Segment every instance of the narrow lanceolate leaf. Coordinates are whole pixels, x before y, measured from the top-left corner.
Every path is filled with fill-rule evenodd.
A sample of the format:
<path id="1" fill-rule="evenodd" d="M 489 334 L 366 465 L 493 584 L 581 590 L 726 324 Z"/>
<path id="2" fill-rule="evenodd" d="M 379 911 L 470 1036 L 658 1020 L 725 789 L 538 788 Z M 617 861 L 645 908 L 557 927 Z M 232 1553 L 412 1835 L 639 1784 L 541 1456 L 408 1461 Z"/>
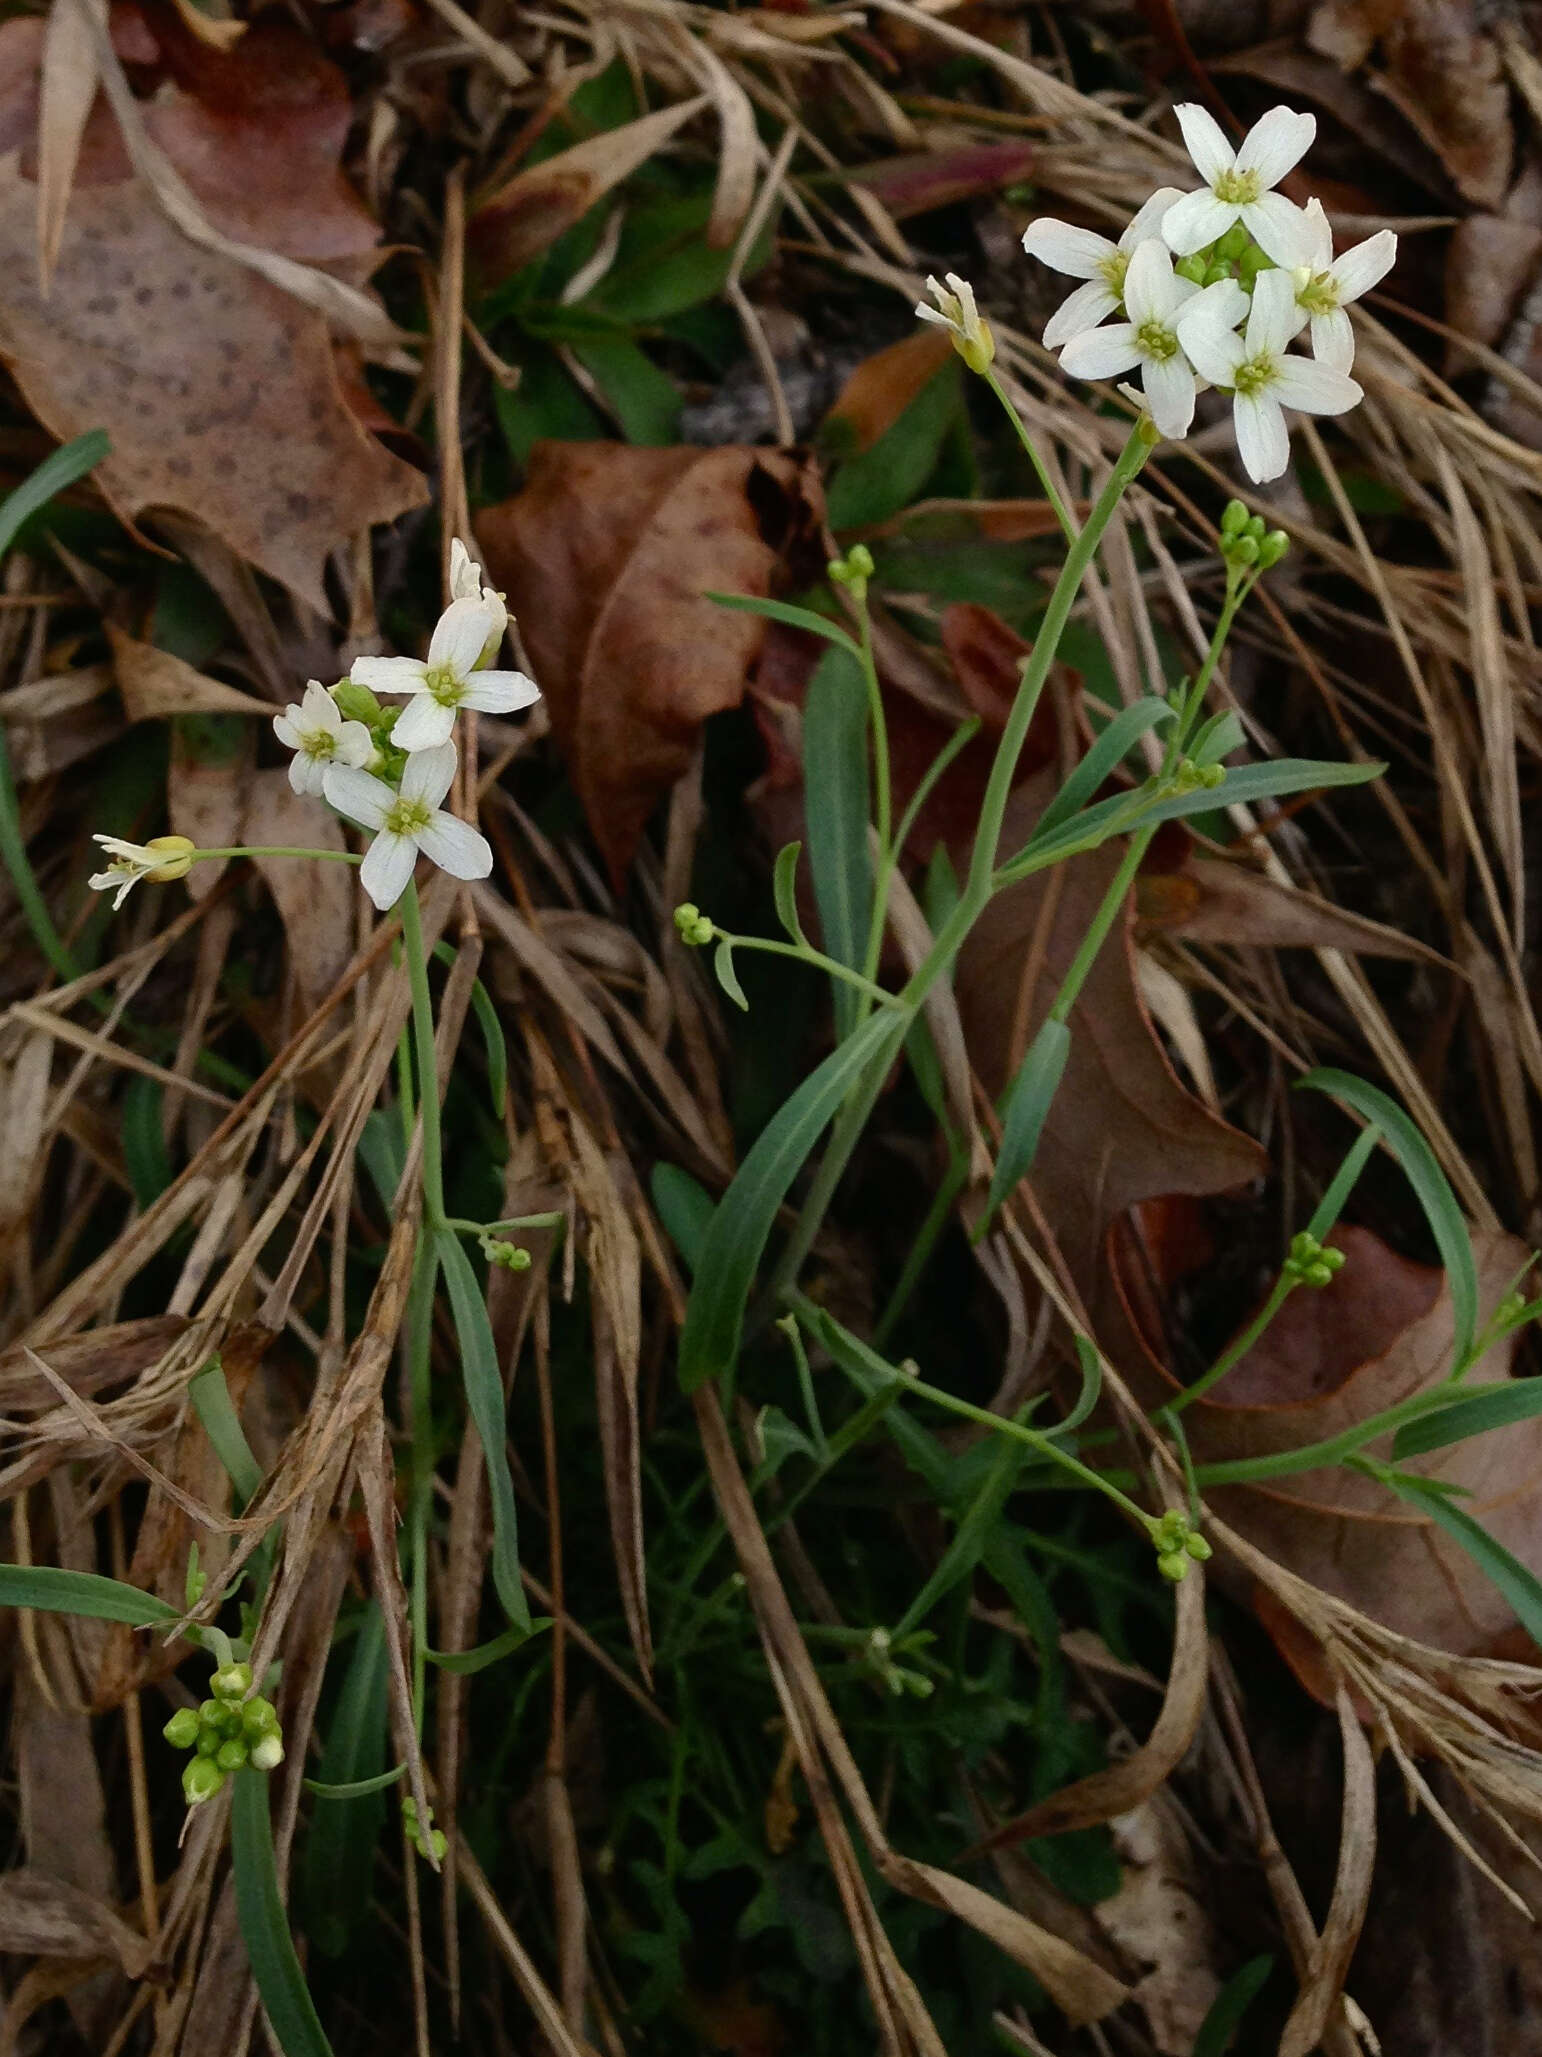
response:
<path id="1" fill-rule="evenodd" d="M 1003 1112 L 1003 1136 L 991 1182 L 986 1211 L 978 1232 L 982 1232 L 1001 1204 L 1032 1166 L 1051 1104 L 1064 1073 L 1071 1046 L 1071 1033 L 1066 1024 L 1049 1017 L 1041 1026 L 1008 1087 Z"/>
<path id="2" fill-rule="evenodd" d="M 804 714 L 803 737 L 805 800 L 810 866 L 826 954 L 853 969 L 864 968 L 872 903 L 872 872 L 869 846 L 868 697 L 859 662 L 833 649 L 824 655 L 810 679 Z M 833 998 L 838 1030 L 847 1035 L 856 1019 L 860 996 L 844 982 L 837 983 Z"/>
<path id="3" fill-rule="evenodd" d="M 331 2048 L 313 2003 L 293 1945 L 281 1897 L 271 1826 L 268 1779 L 249 1767 L 233 1774 L 231 1837 L 237 1920 L 263 2008 L 283 2057 L 332 2057 Z"/>
<path id="4" fill-rule="evenodd" d="M 1513 1608 L 1518 1620 L 1534 1641 L 1542 1642 L 1542 1581 L 1490 1535 L 1475 1518 L 1456 1505 L 1436 1487 L 1410 1477 L 1393 1475 L 1386 1480 L 1402 1498 L 1419 1507 L 1466 1551 Z"/>
<path id="5" fill-rule="evenodd" d="M 1399 1162 L 1423 1210 L 1446 1271 L 1452 1306 L 1453 1332 L 1452 1370 L 1464 1368 L 1471 1353 L 1477 1320 L 1478 1300 L 1477 1268 L 1468 1227 L 1449 1184 L 1427 1141 L 1402 1107 L 1377 1088 L 1339 1069 L 1317 1068 L 1296 1081 L 1296 1087 L 1323 1091 L 1376 1124 Z"/>
<path id="6" fill-rule="evenodd" d="M 736 1359 L 749 1292 L 779 1209 L 793 1181 L 856 1080 L 869 1066 L 888 1062 L 905 1027 L 887 1011 L 879 1011 L 827 1057 L 782 1106 L 754 1143 L 731 1186 L 717 1205 L 703 1246 L 680 1343 L 680 1381 L 687 1394 L 728 1368 Z"/>
<path id="7" fill-rule="evenodd" d="M 1052 833 L 1086 806 L 1108 778 L 1118 769 L 1141 736 L 1157 725 L 1175 719 L 1175 712 L 1164 700 L 1149 696 L 1120 711 L 1104 728 L 1036 822 L 1033 841 Z"/>
<path id="8" fill-rule="evenodd" d="M 848 632 L 837 623 L 808 609 L 787 603 L 752 596 L 707 592 L 704 597 L 725 608 L 755 614 L 817 635 L 848 652 L 860 663 L 860 648 Z"/>
<path id="9" fill-rule="evenodd" d="M 796 900 L 796 885 L 798 865 L 802 847 L 800 841 L 786 844 L 778 853 L 773 870 L 773 891 L 777 915 L 793 943 L 808 947 L 798 914 Z"/>
<path id="10" fill-rule="evenodd" d="M 101 1575 L 45 1566 L 4 1565 L 0 1565 L 0 1605 L 63 1613 L 139 1626 L 180 1621 L 181 1612 L 159 1598 L 118 1581 Z"/>
<path id="11" fill-rule="evenodd" d="M 731 943 L 725 936 L 719 939 L 714 956 L 714 968 L 719 984 L 731 1000 L 744 1011 L 748 1011 L 749 1004 L 738 978 L 734 963 Z"/>
<path id="12" fill-rule="evenodd" d="M 506 1405 L 501 1373 L 485 1301 L 469 1259 L 453 1231 L 441 1229 L 436 1236 L 436 1250 L 446 1284 L 460 1347 L 466 1398 L 483 1447 L 494 1524 L 493 1583 L 511 1624 L 528 1631 L 531 1621 L 520 1575 L 516 1506 L 506 1447 Z"/>
<path id="13" fill-rule="evenodd" d="M 0 558 L 9 550 L 23 524 L 59 493 L 80 479 L 111 454 L 111 442 L 105 430 L 91 430 L 57 449 L 0 503 Z"/>
<path id="14" fill-rule="evenodd" d="M 248 1443 L 232 1400 L 221 1361 L 217 1356 L 190 1381 L 189 1396 L 210 1441 L 239 1498 L 243 1508 L 262 1485 L 263 1471 Z"/>
<path id="15" fill-rule="evenodd" d="M 1407 1423 L 1397 1432 L 1392 1450 L 1395 1462 L 1467 1440 L 1473 1436 L 1518 1423 L 1542 1413 L 1542 1376 L 1503 1381 L 1471 1391 L 1451 1404 Z"/>

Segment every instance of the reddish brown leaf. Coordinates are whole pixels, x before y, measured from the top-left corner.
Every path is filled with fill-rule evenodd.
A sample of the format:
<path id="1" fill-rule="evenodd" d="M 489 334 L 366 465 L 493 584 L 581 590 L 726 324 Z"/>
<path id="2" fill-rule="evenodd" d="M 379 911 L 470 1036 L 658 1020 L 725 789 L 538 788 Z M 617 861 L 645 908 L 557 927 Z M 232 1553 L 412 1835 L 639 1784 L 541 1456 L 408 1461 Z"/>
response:
<path id="1" fill-rule="evenodd" d="M 952 345 L 948 335 L 934 325 L 927 325 L 866 359 L 852 372 L 826 418 L 825 433 L 834 430 L 845 455 L 866 451 L 893 424 L 950 357 Z"/>
<path id="2" fill-rule="evenodd" d="M 1437 953 L 1386 925 L 1344 911 L 1294 886 L 1273 879 L 1239 862 L 1200 856 L 1185 834 L 1170 853 L 1180 859 L 1176 867 L 1144 870 L 1136 883 L 1136 914 L 1141 925 L 1185 940 L 1279 948 L 1332 948 L 1372 955 L 1441 961 Z"/>
<path id="3" fill-rule="evenodd" d="M 704 596 L 711 591 L 766 596 L 776 582 L 782 553 L 816 529 L 823 509 L 812 470 L 788 455 L 742 447 L 650 449 L 607 443 L 537 444 L 526 490 L 478 519 L 478 534 L 492 578 L 514 606 L 576 790 L 615 880 L 621 880 L 654 807 L 691 764 L 700 726 L 712 714 L 738 704 L 765 635 L 761 618 L 722 608 Z"/>
<path id="4" fill-rule="evenodd" d="M 1032 164 L 1036 147 L 1016 140 L 1001 142 L 972 142 L 945 149 L 902 154 L 855 172 L 852 180 L 873 192 L 897 222 L 994 191 L 1025 178 Z"/>

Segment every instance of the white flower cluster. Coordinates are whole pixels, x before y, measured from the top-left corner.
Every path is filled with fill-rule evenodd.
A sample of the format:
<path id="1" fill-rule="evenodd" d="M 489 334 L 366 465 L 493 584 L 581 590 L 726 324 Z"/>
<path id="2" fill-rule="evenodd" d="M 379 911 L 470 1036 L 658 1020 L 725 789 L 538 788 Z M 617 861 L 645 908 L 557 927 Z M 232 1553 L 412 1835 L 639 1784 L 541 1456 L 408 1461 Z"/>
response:
<path id="1" fill-rule="evenodd" d="M 1397 238 L 1385 230 L 1334 258 L 1331 230 L 1319 201 L 1300 208 L 1275 190 L 1315 139 L 1315 118 L 1280 106 L 1263 115 L 1235 152 L 1204 108 L 1188 104 L 1175 109 L 1186 145 L 1203 184 L 1190 193 L 1163 187 L 1149 199 L 1117 241 L 1051 217 L 1032 222 L 1022 241 L 1028 254 L 1082 282 L 1048 322 L 1043 339 L 1073 376 L 1100 380 L 1139 370 L 1144 403 L 1162 435 L 1183 438 L 1192 423 L 1197 393 L 1206 382 L 1233 395 L 1235 431 L 1242 464 L 1257 483 L 1280 476 L 1289 459 L 1283 407 L 1314 414 L 1342 414 L 1364 397 L 1350 373 L 1355 343 L 1345 307 L 1381 280 L 1396 258 Z M 963 282 L 950 276 L 947 290 L 929 281 L 937 307 L 916 312 L 951 329 L 966 361 L 990 357 L 989 332 Z M 1291 353 L 1289 344 L 1308 330 L 1312 355 Z"/>
<path id="2" fill-rule="evenodd" d="M 440 807 L 453 781 L 458 757 L 451 736 L 460 709 L 507 714 L 539 698 L 539 687 L 521 672 L 486 668 L 497 660 L 509 616 L 501 595 L 483 588 L 480 571 L 458 538 L 451 548 L 451 601 L 434 629 L 426 660 L 365 656 L 355 661 L 349 679 L 329 691 L 316 681 L 273 722 L 279 740 L 294 752 L 289 777 L 296 793 L 322 795 L 338 812 L 375 833 L 359 874 L 365 889 L 382 912 L 393 906 L 411 879 L 419 853 L 458 879 L 485 878 L 493 867 L 490 847 L 475 827 Z M 373 693 L 410 694 L 407 706 L 394 712 L 380 709 Z"/>

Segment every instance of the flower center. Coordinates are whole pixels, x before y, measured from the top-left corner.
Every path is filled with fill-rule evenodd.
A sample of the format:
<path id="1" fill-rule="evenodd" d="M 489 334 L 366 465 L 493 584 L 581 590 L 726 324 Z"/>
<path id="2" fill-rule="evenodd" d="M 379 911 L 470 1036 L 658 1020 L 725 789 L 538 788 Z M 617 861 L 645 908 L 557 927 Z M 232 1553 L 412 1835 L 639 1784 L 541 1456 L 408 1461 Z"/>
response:
<path id="1" fill-rule="evenodd" d="M 1228 204 L 1245 205 L 1256 202 L 1260 196 L 1261 186 L 1259 175 L 1256 170 L 1241 170 L 1234 167 L 1221 173 L 1215 181 L 1212 189 L 1216 198 Z"/>
<path id="2" fill-rule="evenodd" d="M 1179 347 L 1177 335 L 1154 317 L 1141 324 L 1136 333 L 1136 343 L 1142 357 L 1159 362 L 1165 362 L 1177 354 Z"/>
<path id="3" fill-rule="evenodd" d="M 1099 261 L 1097 268 L 1109 289 L 1122 298 L 1125 280 L 1129 263 L 1129 253 L 1116 248 Z"/>
<path id="4" fill-rule="evenodd" d="M 430 696 L 443 707 L 455 708 L 464 697 L 466 687 L 450 666 L 441 666 L 427 670 L 425 677 L 425 687 Z"/>
<path id="5" fill-rule="evenodd" d="M 335 752 L 335 738 L 328 730 L 316 729 L 303 735 L 300 746 L 301 754 L 312 759 L 331 759 Z"/>
<path id="6" fill-rule="evenodd" d="M 1303 279 L 1298 273 L 1296 297 L 1299 305 L 1316 317 L 1337 311 L 1340 301 L 1338 286 L 1329 273 L 1309 274 Z"/>
<path id="7" fill-rule="evenodd" d="M 1252 395 L 1262 391 L 1279 376 L 1277 359 L 1271 354 L 1262 354 L 1240 364 L 1237 368 L 1233 382 L 1235 391 L 1245 395 Z"/>
<path id="8" fill-rule="evenodd" d="M 399 795 L 387 814 L 383 826 L 383 832 L 412 839 L 429 825 L 433 811 L 426 802 Z"/>

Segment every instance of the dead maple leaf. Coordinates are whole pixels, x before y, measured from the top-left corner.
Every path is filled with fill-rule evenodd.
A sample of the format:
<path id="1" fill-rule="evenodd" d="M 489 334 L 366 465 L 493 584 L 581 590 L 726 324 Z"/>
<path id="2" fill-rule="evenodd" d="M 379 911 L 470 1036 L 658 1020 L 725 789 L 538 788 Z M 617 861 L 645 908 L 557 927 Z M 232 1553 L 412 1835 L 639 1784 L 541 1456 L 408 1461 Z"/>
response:
<path id="1" fill-rule="evenodd" d="M 1453 1335 L 1451 1299 L 1444 1271 L 1403 1258 L 1367 1229 L 1343 1224 L 1330 1238 L 1347 1258 L 1332 1286 L 1292 1294 L 1265 1335 L 1211 1394 L 1187 1411 L 1185 1423 L 1196 1464 L 1269 1456 L 1326 1439 L 1440 1381 L 1448 1373 Z M 1490 1654 L 1515 1621 L 1509 1602 L 1447 1533 L 1372 1478 L 1336 1466 L 1263 1482 L 1212 1488 L 1205 1495 L 1217 1514 L 1283 1566 L 1401 1633 L 1458 1655 Z M 1469 1490 L 1460 1505 L 1523 1563 L 1542 1572 L 1542 1420 L 1532 1419 L 1408 1460 L 1409 1468 Z M 1474 1230 L 1481 1305 L 1490 1309 L 1506 1291 L 1530 1254 L 1526 1246 L 1503 1232 Z M 1510 1377 L 1513 1337 L 1493 1347 L 1467 1377 L 1474 1389 Z M 1112 1244 L 1113 1269 L 1129 1310 L 1140 1301 L 1129 1231 Z M 1135 1313 L 1153 1391 L 1173 1390 L 1150 1350 L 1151 1321 Z M 1145 1276 L 1162 1273 L 1162 1260 L 1146 1251 Z M 1368 1454 L 1387 1460 L 1389 1438 Z"/>
<path id="2" fill-rule="evenodd" d="M 823 505 L 812 469 L 789 454 L 744 447 L 650 449 L 611 443 L 537 443 L 525 491 L 479 517 L 476 530 L 493 582 L 507 591 L 551 712 L 553 729 L 597 842 L 618 884 L 656 805 L 691 763 L 701 725 L 710 715 L 738 704 L 766 633 L 762 618 L 722 607 L 705 597 L 711 591 L 764 597 L 770 593 L 788 554 L 812 563 Z"/>

